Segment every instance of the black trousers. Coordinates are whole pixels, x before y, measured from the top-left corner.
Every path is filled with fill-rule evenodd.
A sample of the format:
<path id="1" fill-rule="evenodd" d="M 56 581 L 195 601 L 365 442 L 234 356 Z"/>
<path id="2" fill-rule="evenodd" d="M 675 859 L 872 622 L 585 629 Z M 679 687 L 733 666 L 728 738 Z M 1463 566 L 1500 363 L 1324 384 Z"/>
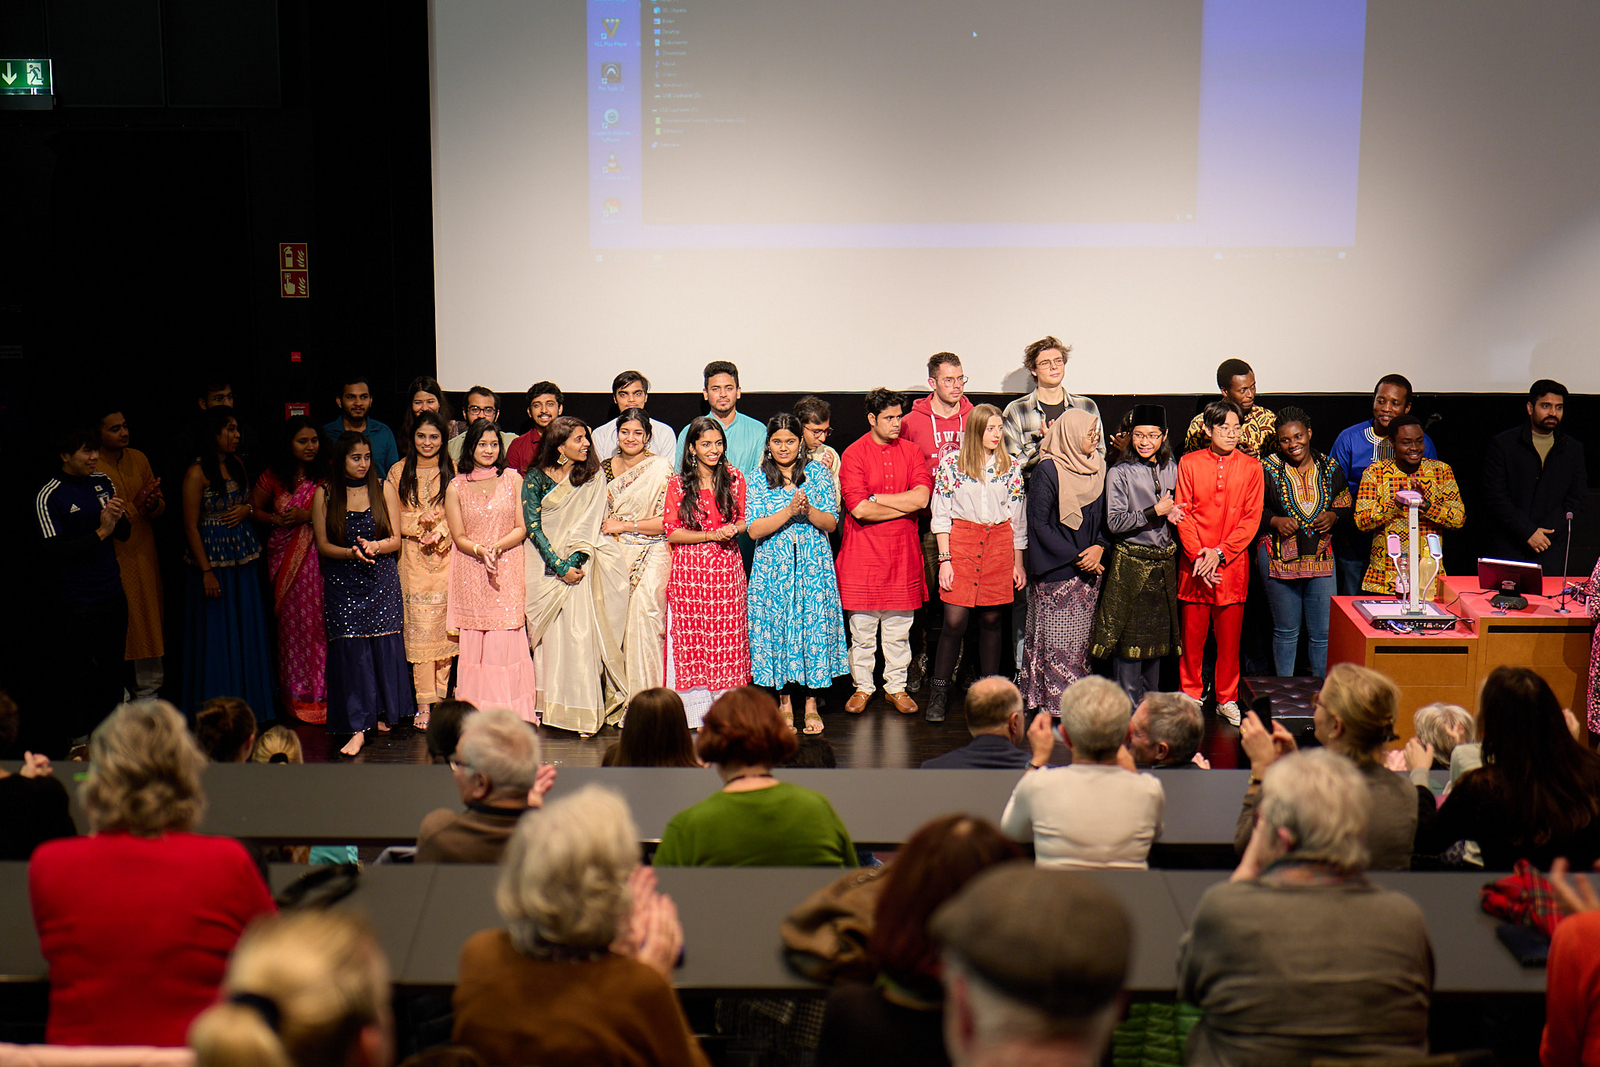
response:
<path id="1" fill-rule="evenodd" d="M 66 756 L 68 739 L 86 736 L 122 702 L 129 606 L 121 591 L 113 597 L 90 605 L 56 605 L 50 644 L 53 653 L 56 702 L 35 719 L 37 733 L 52 759 Z"/>

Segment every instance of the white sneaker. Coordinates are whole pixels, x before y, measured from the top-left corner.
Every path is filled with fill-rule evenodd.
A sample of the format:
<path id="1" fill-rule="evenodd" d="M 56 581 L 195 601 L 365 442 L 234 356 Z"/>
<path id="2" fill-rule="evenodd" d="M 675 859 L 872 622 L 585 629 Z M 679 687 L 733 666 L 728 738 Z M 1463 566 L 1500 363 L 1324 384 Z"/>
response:
<path id="1" fill-rule="evenodd" d="M 1217 710 L 1219 716 L 1233 726 L 1238 727 L 1241 721 L 1241 711 L 1237 701 L 1230 701 L 1217 704 Z"/>

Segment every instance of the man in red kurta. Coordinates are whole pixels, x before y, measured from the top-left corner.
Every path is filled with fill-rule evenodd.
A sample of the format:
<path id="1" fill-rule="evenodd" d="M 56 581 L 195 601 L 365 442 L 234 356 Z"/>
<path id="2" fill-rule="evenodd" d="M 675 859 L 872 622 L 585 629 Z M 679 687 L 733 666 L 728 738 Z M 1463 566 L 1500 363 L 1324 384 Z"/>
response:
<path id="1" fill-rule="evenodd" d="M 905 691 L 910 657 L 909 635 L 913 616 L 928 598 L 916 515 L 929 504 L 933 482 L 922 453 L 911 442 L 900 439 L 906 403 L 903 394 L 880 388 L 866 394 L 869 433 L 847 448 L 841 456 L 839 474 L 844 524 L 841 550 L 835 564 L 842 608 L 849 614 L 851 675 L 856 690 L 845 706 L 848 713 L 862 713 L 874 692 L 873 669 L 880 628 L 885 662 L 884 685 L 886 698 L 903 714 L 914 714 L 919 708 Z"/>
<path id="2" fill-rule="evenodd" d="M 1240 676 L 1239 645 L 1250 570 L 1249 545 L 1259 529 L 1263 506 L 1264 476 L 1258 460 L 1238 450 L 1241 423 L 1240 408 L 1226 398 L 1208 404 L 1201 416 L 1210 442 L 1207 448 L 1184 455 L 1178 466 L 1176 501 L 1187 513 L 1178 529 L 1185 559 L 1180 562 L 1178 595 L 1183 638 L 1179 680 L 1184 693 L 1198 700 L 1203 696 L 1202 661 L 1208 632 L 1215 627 L 1217 648 L 1214 678 L 1218 714 L 1233 725 L 1239 725 L 1238 689 Z"/>

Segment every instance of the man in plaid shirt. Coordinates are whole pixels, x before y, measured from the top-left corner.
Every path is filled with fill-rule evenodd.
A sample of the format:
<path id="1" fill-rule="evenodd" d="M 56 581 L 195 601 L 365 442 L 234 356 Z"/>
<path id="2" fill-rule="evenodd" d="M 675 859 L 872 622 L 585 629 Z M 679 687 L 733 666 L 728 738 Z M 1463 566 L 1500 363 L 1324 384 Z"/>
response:
<path id="1" fill-rule="evenodd" d="M 1026 346 L 1024 357 L 1025 367 L 1035 379 L 1036 387 L 1033 392 L 1008 404 L 1003 413 L 1003 441 L 1007 452 L 1020 461 L 1025 472 L 1030 472 L 1037 461 L 1043 435 L 1068 406 L 1095 415 L 1100 432 L 1098 450 L 1103 457 L 1105 448 L 1105 434 L 1096 403 L 1092 399 L 1067 392 L 1062 385 L 1066 363 L 1072 348 L 1053 336 L 1047 336 Z"/>

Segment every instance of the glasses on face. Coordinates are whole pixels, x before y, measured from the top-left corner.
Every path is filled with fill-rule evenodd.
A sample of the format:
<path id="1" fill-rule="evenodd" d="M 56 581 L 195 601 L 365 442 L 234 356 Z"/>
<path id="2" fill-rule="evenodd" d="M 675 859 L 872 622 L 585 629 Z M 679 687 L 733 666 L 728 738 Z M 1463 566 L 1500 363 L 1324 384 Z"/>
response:
<path id="1" fill-rule="evenodd" d="M 936 379 L 937 384 L 950 387 L 958 385 L 964 386 L 969 380 L 967 376 L 963 375 L 958 377 L 943 377 Z"/>
<path id="2" fill-rule="evenodd" d="M 831 435 L 832 431 L 831 427 L 822 427 L 808 426 L 804 429 L 808 435 L 825 440 Z"/>
<path id="3" fill-rule="evenodd" d="M 1161 440 L 1163 435 L 1159 433 L 1133 433 L 1131 436 L 1134 442 L 1139 443 L 1158 444 Z"/>
<path id="4" fill-rule="evenodd" d="M 1241 428 L 1237 426 L 1220 426 L 1214 428 L 1213 432 L 1219 433 L 1225 437 L 1237 437 L 1241 432 Z"/>
<path id="5" fill-rule="evenodd" d="M 497 407 L 491 406 L 485 406 L 469 405 L 466 410 L 468 414 L 474 418 L 482 417 L 489 418 L 494 416 L 497 411 Z"/>
<path id="6" fill-rule="evenodd" d="M 1037 369 L 1063 369 L 1065 366 L 1065 361 L 1060 359 L 1038 359 L 1035 365 Z"/>

